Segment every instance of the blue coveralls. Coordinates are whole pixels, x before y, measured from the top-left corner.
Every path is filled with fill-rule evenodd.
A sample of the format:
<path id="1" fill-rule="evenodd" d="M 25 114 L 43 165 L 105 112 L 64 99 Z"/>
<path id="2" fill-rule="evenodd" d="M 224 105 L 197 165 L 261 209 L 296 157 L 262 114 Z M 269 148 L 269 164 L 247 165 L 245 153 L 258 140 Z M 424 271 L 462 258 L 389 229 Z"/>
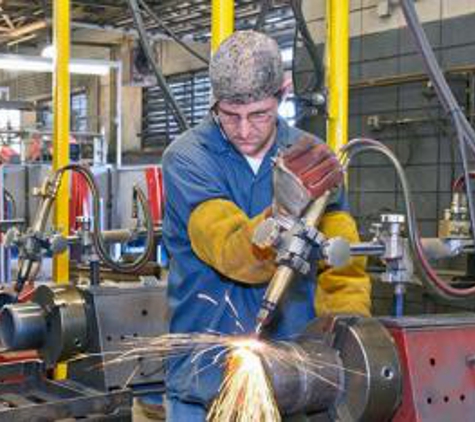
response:
<path id="1" fill-rule="evenodd" d="M 171 312 L 170 332 L 174 333 L 215 332 L 230 334 L 240 334 L 253 331 L 256 317 L 266 285 L 247 285 L 226 278 L 200 260 L 192 250 L 187 230 L 190 215 L 196 206 L 206 201 L 219 198 L 232 201 L 251 218 L 255 216 L 271 205 L 273 195 L 272 184 L 272 159 L 280 148 L 287 148 L 305 133 L 300 130 L 291 127 L 282 119 L 278 120 L 276 142 L 266 155 L 256 176 L 246 160 L 223 135 L 216 123 L 209 116 L 196 127 L 184 133 L 167 148 L 163 160 L 163 171 L 166 195 L 165 216 L 163 228 L 164 242 L 171 257 L 168 284 L 168 295 Z M 221 368 L 211 363 L 217 351 L 213 350 L 192 363 L 192 355 L 168 361 L 167 381 L 168 421 L 205 421 L 207 407 L 217 393 L 221 382 Z M 301 332 L 308 322 L 314 317 L 315 272 L 310 276 L 295 283 L 287 295 L 283 307 L 285 311 L 278 315 L 277 323 L 270 335 L 275 339 L 287 339 Z M 237 318 L 228 302 L 224 299 L 227 295 L 239 314 Z M 332 209 L 342 209 L 344 205 L 341 198 L 336 204 L 332 204 Z M 212 301 L 203 298 L 206 294 Z"/>

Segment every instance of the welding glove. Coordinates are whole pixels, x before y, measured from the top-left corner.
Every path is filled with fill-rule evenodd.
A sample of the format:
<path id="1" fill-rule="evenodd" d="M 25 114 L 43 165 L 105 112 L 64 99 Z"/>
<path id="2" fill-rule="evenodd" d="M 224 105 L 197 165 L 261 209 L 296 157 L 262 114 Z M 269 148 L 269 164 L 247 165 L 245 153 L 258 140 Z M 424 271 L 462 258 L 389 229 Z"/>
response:
<path id="1" fill-rule="evenodd" d="M 276 269 L 272 254 L 265 254 L 253 245 L 252 238 L 255 228 L 270 215 L 270 208 L 253 218 L 249 218 L 239 207 L 229 200 L 213 199 L 202 203 L 193 210 L 188 223 L 188 233 L 194 253 L 204 262 L 228 278 L 248 284 L 258 284 L 266 282 L 271 278 Z"/>
<path id="2" fill-rule="evenodd" d="M 321 316 L 329 314 L 357 314 L 365 316 L 370 316 L 371 300 L 371 279 L 365 271 L 366 263 L 366 257 L 360 256 L 351 257 L 349 264 L 341 268 L 327 267 L 323 261 L 319 265 L 320 272 L 318 276 L 317 293 L 315 300 L 315 306 L 317 315 Z M 324 214 L 318 228 L 326 238 L 342 237 L 350 243 L 359 243 L 360 239 L 355 221 L 349 213 L 342 211 L 337 211 Z"/>
<path id="3" fill-rule="evenodd" d="M 340 185 L 343 180 L 343 170 L 336 156 L 326 144 L 316 143 L 315 139 L 309 136 L 303 136 L 298 142 L 284 152 L 277 158 L 274 170 L 274 210 L 278 213 L 299 217 L 312 200 L 319 198 L 327 191 L 335 188 Z"/>
<path id="4" fill-rule="evenodd" d="M 299 229 L 303 222 L 299 220 L 310 203 L 338 186 L 343 181 L 343 170 L 336 157 L 327 145 L 319 142 L 314 138 L 308 135 L 304 135 L 292 146 L 277 157 L 274 167 L 273 180 L 274 196 L 272 210 L 272 216 L 259 225 L 254 234 L 253 241 L 258 249 L 263 250 L 274 248 L 278 250 L 277 259 L 278 263 L 282 263 L 304 274 L 308 271 L 308 260 L 309 256 L 318 244 L 317 237 L 318 233 L 313 230 Z M 321 212 L 324 212 L 330 199 L 321 203 Z"/>
<path id="5" fill-rule="evenodd" d="M 256 247 L 252 240 L 255 229 L 271 215 L 271 208 L 250 219 L 239 207 L 229 200 L 213 199 L 202 203 L 192 211 L 188 224 L 188 233 L 193 251 L 200 259 L 220 273 L 231 279 L 248 284 L 258 284 L 268 282 L 274 273 L 276 268 L 274 261 L 275 254 L 270 246 Z M 309 136 L 303 138 L 278 157 L 274 172 L 274 199 L 273 211 L 291 213 L 289 209 L 301 207 L 300 212 L 313 200 L 317 198 L 327 190 L 337 186 L 342 180 L 341 168 L 333 153 L 325 144 L 317 144 L 315 140 Z"/>

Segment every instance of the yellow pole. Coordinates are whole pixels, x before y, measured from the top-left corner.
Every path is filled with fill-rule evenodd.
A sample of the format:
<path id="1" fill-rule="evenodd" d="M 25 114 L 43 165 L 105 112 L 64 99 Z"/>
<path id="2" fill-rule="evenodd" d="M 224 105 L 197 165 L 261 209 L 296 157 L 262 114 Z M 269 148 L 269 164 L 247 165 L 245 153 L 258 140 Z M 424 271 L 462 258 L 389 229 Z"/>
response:
<path id="1" fill-rule="evenodd" d="M 69 160 L 70 103 L 70 76 L 69 72 L 70 50 L 70 0 L 54 0 L 54 21 L 53 34 L 55 51 L 54 60 L 53 85 L 53 117 L 54 121 L 53 136 L 53 170 L 56 170 L 68 164 Z M 64 177 L 61 187 L 56 198 L 53 223 L 55 227 L 61 230 L 64 235 L 68 235 L 69 225 L 69 177 Z M 60 255 L 55 257 L 53 263 L 53 278 L 56 283 L 69 283 L 69 262 L 68 251 Z M 67 372 L 66 365 L 58 365 L 55 374 L 57 378 L 64 378 Z"/>
<path id="2" fill-rule="evenodd" d="M 212 0 L 212 18 L 211 31 L 212 35 L 211 40 L 211 50 L 213 54 L 218 48 L 222 41 L 223 41 L 234 32 L 234 0 Z"/>
<path id="3" fill-rule="evenodd" d="M 326 6 L 327 46 L 327 71 L 328 105 L 327 138 L 329 146 L 336 152 L 344 145 L 348 142 L 348 115 L 349 73 L 349 21 L 350 9 L 349 0 L 327 0 Z"/>

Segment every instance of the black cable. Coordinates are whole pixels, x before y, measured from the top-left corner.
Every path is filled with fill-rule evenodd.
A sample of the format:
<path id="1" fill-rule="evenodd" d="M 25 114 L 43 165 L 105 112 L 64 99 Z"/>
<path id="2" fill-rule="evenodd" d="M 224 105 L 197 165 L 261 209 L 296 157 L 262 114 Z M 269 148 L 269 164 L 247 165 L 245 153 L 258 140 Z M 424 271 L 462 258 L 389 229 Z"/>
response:
<path id="1" fill-rule="evenodd" d="M 254 26 L 253 30 L 261 32 L 263 32 L 263 26 L 265 25 L 265 21 L 268 13 L 271 8 L 272 4 L 272 0 L 261 0 L 260 5 L 261 3 L 261 7 Z"/>
<path id="2" fill-rule="evenodd" d="M 175 118 L 180 130 L 184 131 L 188 129 L 189 125 L 184 114 L 170 89 L 161 71 L 154 60 L 151 47 L 147 39 L 147 35 L 138 5 L 137 0 L 128 0 L 129 7 L 131 11 L 135 26 L 139 34 L 140 43 L 156 77 L 158 85 L 162 89 L 166 103 L 170 104 Z"/>
<path id="3" fill-rule="evenodd" d="M 144 0 L 139 0 L 140 4 L 150 17 L 162 28 L 165 33 L 169 36 L 183 48 L 187 51 L 192 55 L 207 65 L 209 64 L 209 60 L 205 57 L 190 47 L 178 37 L 175 33 L 163 20 L 159 18 L 147 4 Z"/>
<path id="4" fill-rule="evenodd" d="M 315 85 L 314 90 L 321 91 L 324 83 L 324 67 L 316 45 L 309 30 L 304 16 L 302 10 L 302 0 L 290 0 L 290 5 L 296 21 L 296 29 L 301 34 L 305 49 L 306 49 L 310 57 L 315 75 Z M 296 52 L 294 47 L 294 56 Z"/>
<path id="5" fill-rule="evenodd" d="M 418 18 L 417 13 L 412 0 L 401 0 L 401 5 L 408 27 L 411 31 L 414 37 L 416 44 L 423 59 L 430 79 L 439 98 L 445 110 L 448 114 L 453 116 L 457 111 L 461 111 L 459 106 L 445 78 L 441 69 L 438 64 L 437 60 L 420 22 Z"/>
<path id="6" fill-rule="evenodd" d="M 463 170 L 467 183 L 465 184 L 471 225 L 472 235 L 475 243 L 475 205 L 473 199 L 473 193 L 468 175 L 470 171 L 468 167 L 469 162 L 465 148 L 467 145 L 475 155 L 475 131 L 471 126 L 454 96 L 440 67 L 433 51 L 420 22 L 415 8 L 413 0 L 401 0 L 401 5 L 408 27 L 411 31 L 415 39 L 416 44 L 423 59 L 430 79 L 433 85 L 438 97 L 446 112 L 452 119 L 454 123 L 458 141 L 460 154 L 462 160 Z"/>
<path id="7" fill-rule="evenodd" d="M 447 114 L 454 120 L 460 119 L 460 129 L 462 133 L 466 133 L 468 137 L 467 142 L 473 152 L 475 153 L 475 131 L 471 126 L 454 96 L 438 63 L 433 50 L 428 40 L 420 22 L 414 5 L 413 0 L 401 0 L 401 5 L 408 27 L 411 31 L 415 39 L 416 44 L 423 59 L 430 79 L 439 98 Z"/>

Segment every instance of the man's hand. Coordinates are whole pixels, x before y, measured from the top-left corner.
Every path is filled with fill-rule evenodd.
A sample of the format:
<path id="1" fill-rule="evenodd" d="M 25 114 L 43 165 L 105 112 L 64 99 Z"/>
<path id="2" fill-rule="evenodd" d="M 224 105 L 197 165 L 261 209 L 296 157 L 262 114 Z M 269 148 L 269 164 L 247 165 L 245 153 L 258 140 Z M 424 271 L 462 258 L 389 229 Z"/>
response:
<path id="1" fill-rule="evenodd" d="M 312 199 L 318 198 L 326 191 L 336 187 L 343 181 L 343 170 L 336 156 L 326 144 L 318 144 L 310 137 L 304 137 L 282 154 L 283 163 L 288 170 L 296 176 L 307 190 Z"/>
<path id="2" fill-rule="evenodd" d="M 274 188 L 274 200 L 273 209 L 274 213 L 299 217 L 309 204 L 327 191 L 336 187 L 343 181 L 343 170 L 336 157 L 327 145 L 319 143 L 309 136 L 304 136 L 298 142 L 278 156 L 275 163 L 273 180 Z"/>

